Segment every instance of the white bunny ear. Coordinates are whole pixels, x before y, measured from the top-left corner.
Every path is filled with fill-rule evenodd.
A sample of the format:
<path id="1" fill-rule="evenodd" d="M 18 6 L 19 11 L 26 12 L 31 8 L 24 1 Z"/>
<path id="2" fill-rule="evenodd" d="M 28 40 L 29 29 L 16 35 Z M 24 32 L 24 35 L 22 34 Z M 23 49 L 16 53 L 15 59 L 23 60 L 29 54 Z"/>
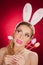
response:
<path id="1" fill-rule="evenodd" d="M 30 23 L 33 25 L 37 24 L 43 17 L 43 8 L 38 9 L 35 13 L 34 13 Z"/>
<path id="2" fill-rule="evenodd" d="M 23 21 L 24 21 L 28 22 L 31 16 L 32 11 L 32 7 L 30 3 L 26 3 L 23 9 Z"/>

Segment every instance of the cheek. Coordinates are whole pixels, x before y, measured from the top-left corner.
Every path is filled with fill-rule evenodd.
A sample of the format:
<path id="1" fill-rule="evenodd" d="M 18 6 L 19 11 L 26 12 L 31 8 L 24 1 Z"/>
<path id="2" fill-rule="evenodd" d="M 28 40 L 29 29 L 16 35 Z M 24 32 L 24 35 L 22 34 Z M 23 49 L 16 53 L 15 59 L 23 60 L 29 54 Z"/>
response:
<path id="1" fill-rule="evenodd" d="M 18 33 L 17 32 L 14 34 L 14 38 L 17 38 L 18 37 Z"/>
<path id="2" fill-rule="evenodd" d="M 25 43 L 29 43 L 30 42 L 30 38 L 28 38 L 24 40 Z"/>
<path id="3" fill-rule="evenodd" d="M 28 44 L 29 42 L 29 40 L 25 39 L 23 42 L 23 44 L 24 46 Z"/>

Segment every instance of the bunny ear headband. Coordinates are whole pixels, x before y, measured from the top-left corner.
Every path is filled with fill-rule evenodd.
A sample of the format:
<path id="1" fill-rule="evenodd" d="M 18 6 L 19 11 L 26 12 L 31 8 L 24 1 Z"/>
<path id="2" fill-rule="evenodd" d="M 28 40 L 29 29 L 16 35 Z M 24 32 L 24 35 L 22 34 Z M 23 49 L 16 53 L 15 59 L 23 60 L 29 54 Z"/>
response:
<path id="1" fill-rule="evenodd" d="M 35 25 L 43 18 L 43 8 L 39 8 L 37 11 L 35 11 L 30 22 L 29 22 L 32 12 L 32 7 L 30 3 L 26 3 L 23 9 L 23 21 L 27 22 L 34 26 Z M 36 38 L 32 40 L 33 45 L 35 42 L 36 42 Z M 12 36 L 8 36 L 8 39 L 13 39 Z M 37 46 L 41 44 L 37 43 L 36 46 L 37 44 Z M 31 48 L 32 48 L 32 47 L 31 46 Z"/>
<path id="2" fill-rule="evenodd" d="M 23 9 L 23 21 L 29 22 L 30 16 L 31 18 L 32 11 L 32 7 L 30 3 L 26 3 Z M 43 18 L 43 8 L 41 8 L 36 11 L 35 12 L 32 17 L 31 22 L 30 20 L 30 24 L 35 25 Z"/>

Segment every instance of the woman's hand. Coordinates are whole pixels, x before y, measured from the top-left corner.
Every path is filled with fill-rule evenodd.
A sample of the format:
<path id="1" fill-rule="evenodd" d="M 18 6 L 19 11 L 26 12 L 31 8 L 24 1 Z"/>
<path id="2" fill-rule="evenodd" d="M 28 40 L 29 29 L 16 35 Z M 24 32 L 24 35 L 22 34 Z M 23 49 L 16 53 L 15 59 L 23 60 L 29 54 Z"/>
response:
<path id="1" fill-rule="evenodd" d="M 19 54 L 20 55 L 7 55 L 5 58 L 5 64 L 8 65 L 6 64 L 13 65 L 15 64 L 16 65 L 16 64 L 19 65 L 24 65 L 25 61 L 23 56 Z"/>
<path id="2" fill-rule="evenodd" d="M 12 55 L 6 55 L 4 62 L 5 62 L 5 65 L 16 65 L 16 63 Z"/>
<path id="3" fill-rule="evenodd" d="M 13 55 L 13 57 L 17 63 L 17 65 L 24 65 L 25 64 L 25 60 L 24 56 L 23 56 L 20 54 L 16 55 Z"/>

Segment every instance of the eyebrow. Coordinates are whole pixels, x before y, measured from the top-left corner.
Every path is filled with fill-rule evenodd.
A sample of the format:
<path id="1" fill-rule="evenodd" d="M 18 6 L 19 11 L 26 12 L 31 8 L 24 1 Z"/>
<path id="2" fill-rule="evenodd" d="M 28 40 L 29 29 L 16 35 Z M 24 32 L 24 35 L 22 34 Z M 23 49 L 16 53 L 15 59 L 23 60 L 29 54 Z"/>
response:
<path id="1" fill-rule="evenodd" d="M 16 30 L 21 30 L 19 31 L 23 32 L 20 28 Z M 25 34 L 29 34 L 27 31 Z"/>
<path id="2" fill-rule="evenodd" d="M 23 32 L 21 29 L 16 29 L 22 31 Z"/>
<path id="3" fill-rule="evenodd" d="M 28 33 L 26 32 L 26 34 L 30 34 Z"/>

